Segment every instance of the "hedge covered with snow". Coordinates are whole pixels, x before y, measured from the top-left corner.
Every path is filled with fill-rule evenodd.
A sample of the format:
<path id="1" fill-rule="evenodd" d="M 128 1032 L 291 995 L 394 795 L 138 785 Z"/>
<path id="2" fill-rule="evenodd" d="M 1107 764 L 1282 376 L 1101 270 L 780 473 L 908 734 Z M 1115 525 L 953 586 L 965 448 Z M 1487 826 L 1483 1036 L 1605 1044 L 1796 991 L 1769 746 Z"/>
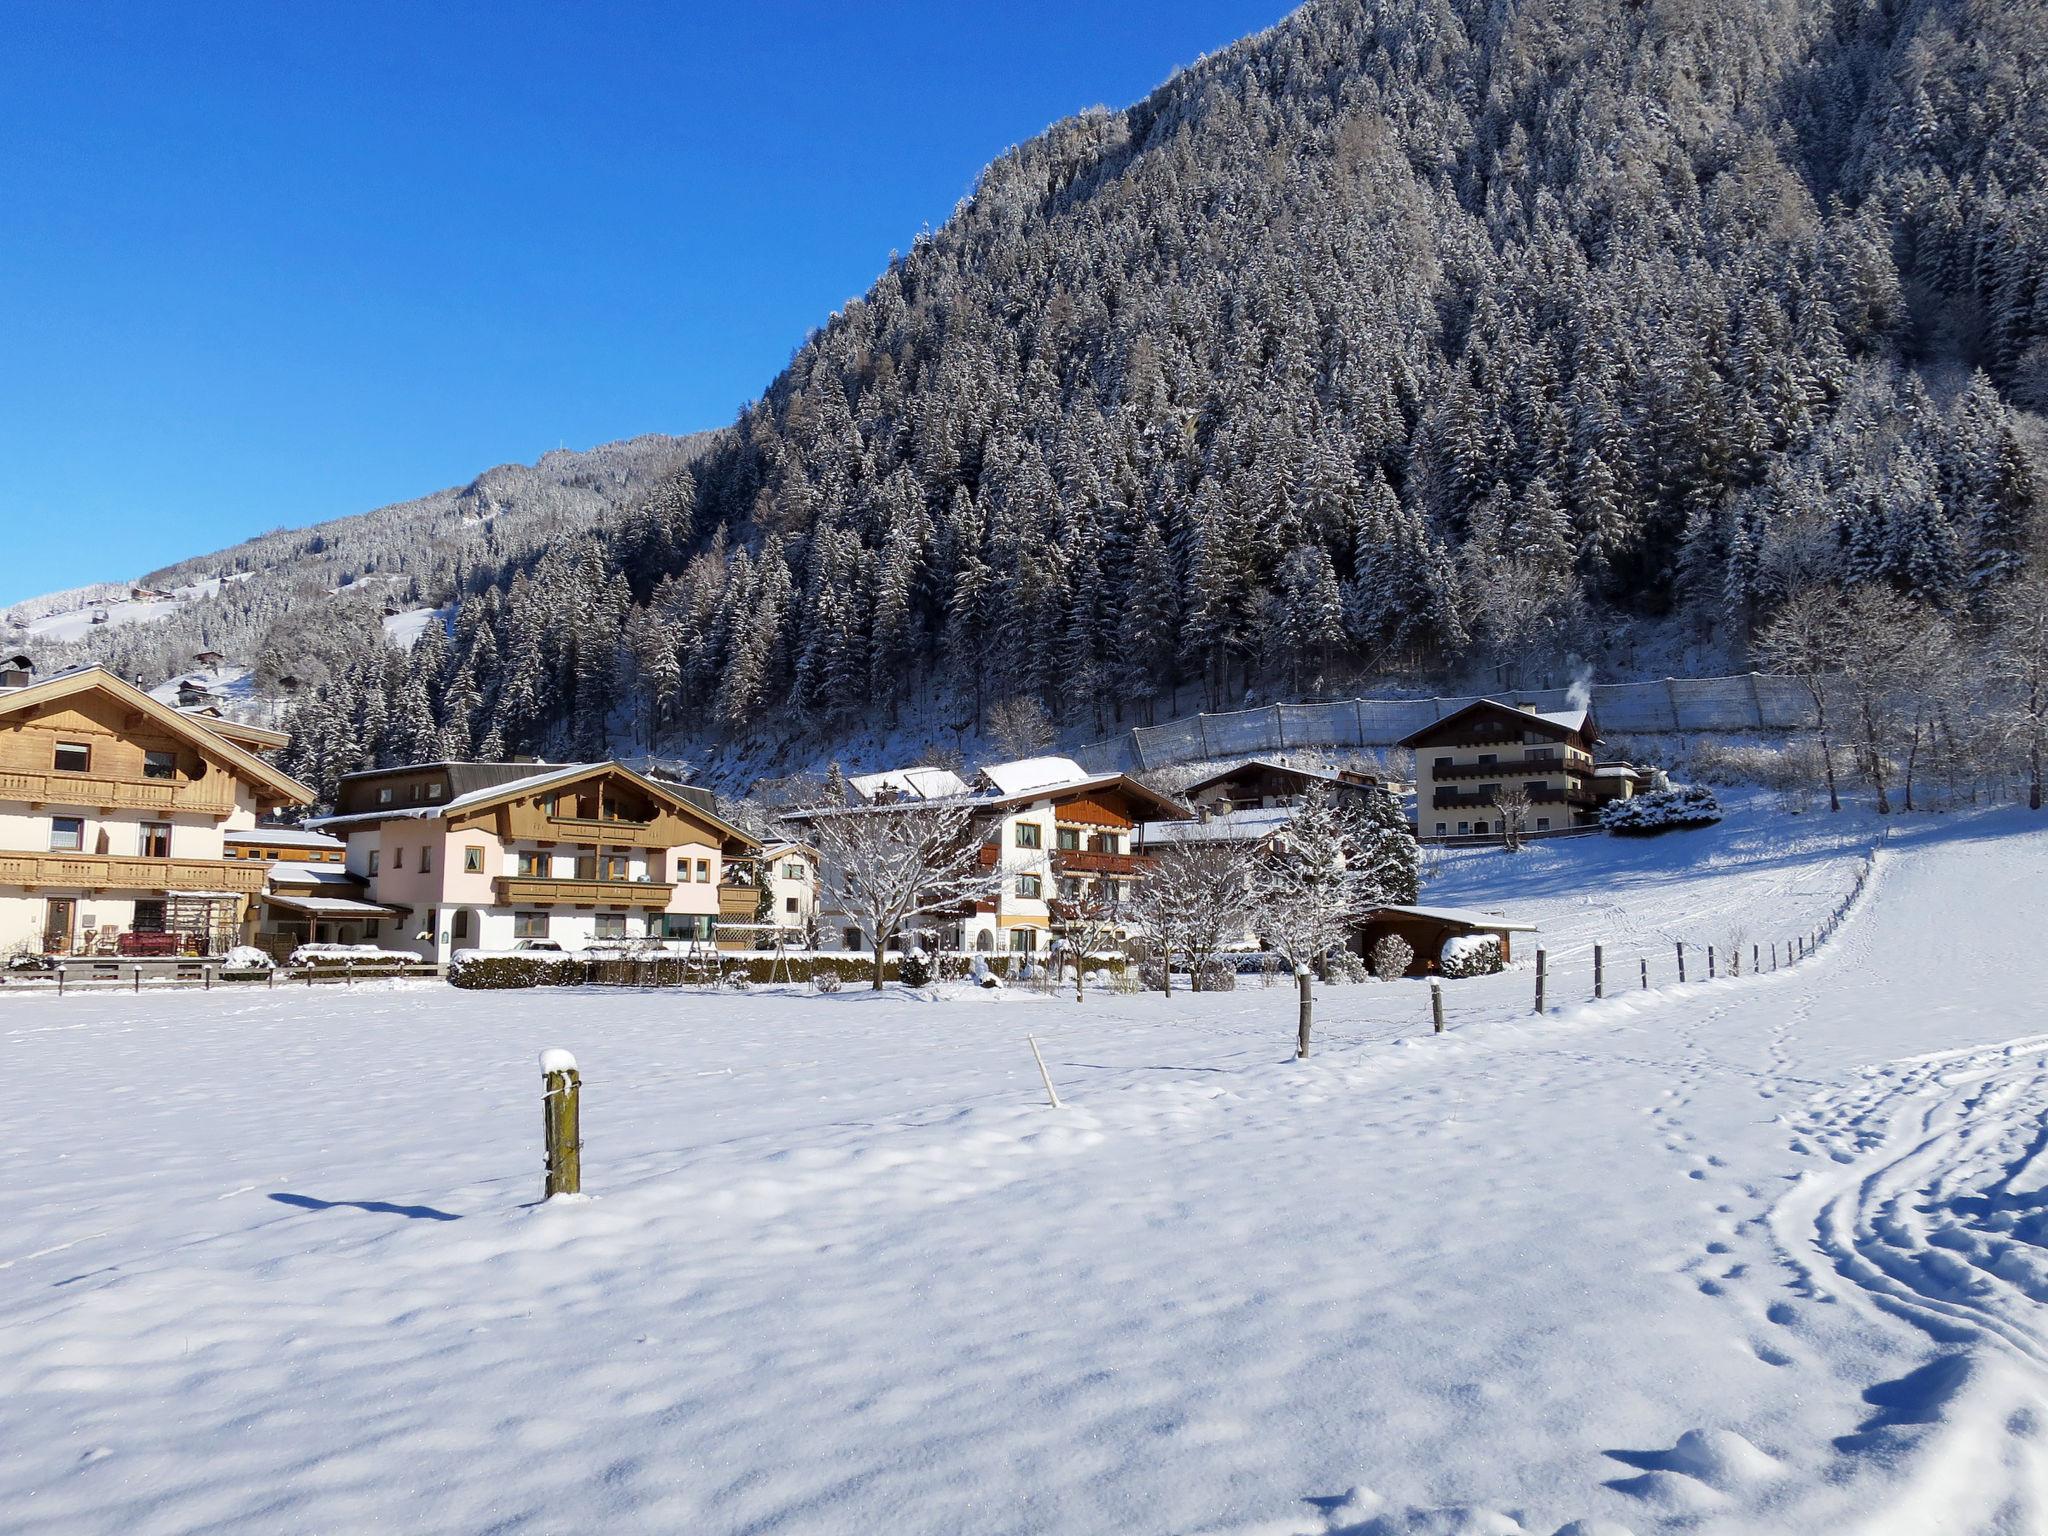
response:
<path id="1" fill-rule="evenodd" d="M 1712 825 L 1720 820 L 1721 811 L 1714 793 L 1702 784 L 1636 795 L 1629 799 L 1612 802 L 1601 811 L 1601 826 L 1615 835 L 1652 835 L 1671 830 Z"/>
<path id="2" fill-rule="evenodd" d="M 1499 936 L 1488 934 L 1468 934 L 1450 937 L 1443 941 L 1439 957 L 1439 972 L 1446 979 L 1461 979 L 1500 972 L 1503 968 L 1502 944 Z"/>

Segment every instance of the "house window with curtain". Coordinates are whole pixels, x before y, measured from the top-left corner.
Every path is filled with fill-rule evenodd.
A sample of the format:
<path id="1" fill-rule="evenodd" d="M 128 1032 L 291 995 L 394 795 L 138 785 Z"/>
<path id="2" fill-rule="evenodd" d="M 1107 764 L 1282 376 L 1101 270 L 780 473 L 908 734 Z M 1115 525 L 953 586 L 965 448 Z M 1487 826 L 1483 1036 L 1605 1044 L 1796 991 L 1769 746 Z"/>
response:
<path id="1" fill-rule="evenodd" d="M 84 838 L 84 818 L 72 817 L 52 817 L 49 847 L 51 851 L 82 851 Z"/>

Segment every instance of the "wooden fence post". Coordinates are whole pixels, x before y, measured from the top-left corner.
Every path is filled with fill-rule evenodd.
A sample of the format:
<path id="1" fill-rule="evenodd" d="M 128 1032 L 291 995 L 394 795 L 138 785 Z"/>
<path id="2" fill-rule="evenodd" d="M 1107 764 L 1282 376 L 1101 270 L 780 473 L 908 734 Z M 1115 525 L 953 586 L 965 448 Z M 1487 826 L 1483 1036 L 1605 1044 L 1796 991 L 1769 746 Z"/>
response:
<path id="1" fill-rule="evenodd" d="M 544 1198 L 580 1193 L 580 1075 L 573 1055 L 564 1049 L 548 1049 L 540 1053 L 539 1062 L 544 1078 L 543 1114 L 546 1164 Z"/>
<path id="2" fill-rule="evenodd" d="M 1604 997 L 1604 967 L 1603 946 L 1596 944 L 1593 949 L 1594 981 L 1594 997 L 1598 999 Z"/>
<path id="3" fill-rule="evenodd" d="M 138 962 L 133 968 L 133 991 L 139 995 L 141 974 L 141 967 Z"/>
<path id="4" fill-rule="evenodd" d="M 1648 990 L 1647 957 L 1639 959 L 1641 989 Z"/>
<path id="5" fill-rule="evenodd" d="M 1443 999 L 1440 980 L 1432 979 L 1429 984 L 1430 988 L 1433 1023 L 1433 1033 L 1442 1034 L 1445 1027 Z"/>
<path id="6" fill-rule="evenodd" d="M 1048 1098 L 1050 1107 L 1057 1108 L 1063 1107 L 1044 1062 L 1034 1035 L 1027 1034 L 1027 1039 L 1039 1069 Z"/>
<path id="7" fill-rule="evenodd" d="M 1707 978 L 1710 980 L 1715 978 L 1716 974 L 1715 947 L 1710 945 L 1707 949 Z"/>
<path id="8" fill-rule="evenodd" d="M 1760 958 L 1760 945 L 1752 944 L 1752 975 L 1760 973 L 1761 969 Z"/>
<path id="9" fill-rule="evenodd" d="M 58 994 L 61 998 L 64 994 L 66 979 L 66 967 L 60 963 L 57 967 Z"/>
<path id="10" fill-rule="evenodd" d="M 1304 965 L 1297 968 L 1297 984 L 1299 997 L 1298 1018 L 1297 1059 L 1305 1059 L 1309 1054 L 1312 1023 L 1312 979 L 1308 967 Z"/>
<path id="11" fill-rule="evenodd" d="M 1685 947 L 1682 942 L 1676 943 L 1678 980 L 1681 985 L 1685 982 L 1685 958 L 1684 951 Z"/>
<path id="12" fill-rule="evenodd" d="M 1545 1013 L 1545 989 L 1547 966 L 1547 951 L 1539 947 L 1536 954 L 1535 997 L 1534 1011 L 1539 1014 Z"/>

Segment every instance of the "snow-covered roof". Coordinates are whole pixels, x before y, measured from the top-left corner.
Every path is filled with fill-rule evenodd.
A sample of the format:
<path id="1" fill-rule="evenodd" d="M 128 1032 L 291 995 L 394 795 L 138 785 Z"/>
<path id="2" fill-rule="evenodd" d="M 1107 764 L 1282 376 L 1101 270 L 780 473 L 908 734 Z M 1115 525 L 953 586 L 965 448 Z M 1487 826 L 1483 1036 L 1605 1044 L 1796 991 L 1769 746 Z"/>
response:
<path id="1" fill-rule="evenodd" d="M 329 917 L 387 918 L 400 915 L 397 909 L 360 901 L 330 896 L 289 896 L 272 893 L 264 898 L 273 906 L 310 916 Z"/>
<path id="2" fill-rule="evenodd" d="M 1584 729 L 1589 711 L 1585 707 L 1560 711 L 1522 711 L 1526 713 L 1532 713 L 1543 719 L 1570 731 L 1578 731 Z"/>
<path id="3" fill-rule="evenodd" d="M 326 834 L 295 827 L 257 827 L 253 828 L 227 829 L 223 839 L 228 845 L 305 848 L 339 852 L 345 847 L 341 841 Z"/>
<path id="4" fill-rule="evenodd" d="M 269 867 L 267 878 L 269 885 L 288 885 L 312 887 L 325 886 L 340 888 L 354 888 L 366 884 L 362 878 L 337 865 L 320 865 L 297 861 L 277 861 Z"/>
<path id="5" fill-rule="evenodd" d="M 1593 771 L 1596 778 L 1634 778 L 1638 772 L 1631 765 L 1621 764 L 1600 766 Z"/>
<path id="6" fill-rule="evenodd" d="M 950 798 L 969 794 L 969 786 L 954 771 L 942 767 L 920 766 L 905 769 L 889 770 L 853 777 L 847 783 L 864 800 L 872 802 L 881 791 L 891 791 L 902 797 L 927 800 Z"/>
<path id="7" fill-rule="evenodd" d="M 979 772 L 1000 795 L 1012 796 L 1059 787 L 1092 778 L 1074 759 L 1058 756 L 1038 756 L 985 766 Z"/>
<path id="8" fill-rule="evenodd" d="M 1140 841 L 1147 848 L 1169 843 L 1188 844 L 1262 840 L 1287 825 L 1297 813 L 1296 807 L 1260 807 L 1228 812 L 1202 820 L 1145 822 L 1141 826 Z"/>
<path id="9" fill-rule="evenodd" d="M 1390 904 L 1373 909 L 1379 913 L 1388 913 L 1447 922 L 1463 926 L 1497 932 L 1538 932 L 1538 925 L 1531 922 L 1509 919 L 1497 914 L 1467 908 L 1445 907 L 1430 907 Z"/>

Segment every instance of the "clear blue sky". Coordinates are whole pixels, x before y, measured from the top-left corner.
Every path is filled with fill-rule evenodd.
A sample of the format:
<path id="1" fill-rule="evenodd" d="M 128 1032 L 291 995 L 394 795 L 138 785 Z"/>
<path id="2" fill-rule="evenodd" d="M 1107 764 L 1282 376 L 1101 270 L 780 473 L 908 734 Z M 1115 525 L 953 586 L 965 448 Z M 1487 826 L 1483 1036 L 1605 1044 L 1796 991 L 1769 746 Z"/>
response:
<path id="1" fill-rule="evenodd" d="M 810 328 L 865 287 L 922 226 L 941 224 L 990 158 L 1074 110 L 1135 101 L 1178 67 L 1279 19 L 1288 0 L 1035 0 L 1030 3 L 663 4 L 89 3 L 85 0 L 10 0 L 0 16 L 0 604 L 93 580 L 125 578 L 267 529 L 342 515 L 462 482 L 491 465 L 646 432 L 715 428 L 762 390 Z"/>

